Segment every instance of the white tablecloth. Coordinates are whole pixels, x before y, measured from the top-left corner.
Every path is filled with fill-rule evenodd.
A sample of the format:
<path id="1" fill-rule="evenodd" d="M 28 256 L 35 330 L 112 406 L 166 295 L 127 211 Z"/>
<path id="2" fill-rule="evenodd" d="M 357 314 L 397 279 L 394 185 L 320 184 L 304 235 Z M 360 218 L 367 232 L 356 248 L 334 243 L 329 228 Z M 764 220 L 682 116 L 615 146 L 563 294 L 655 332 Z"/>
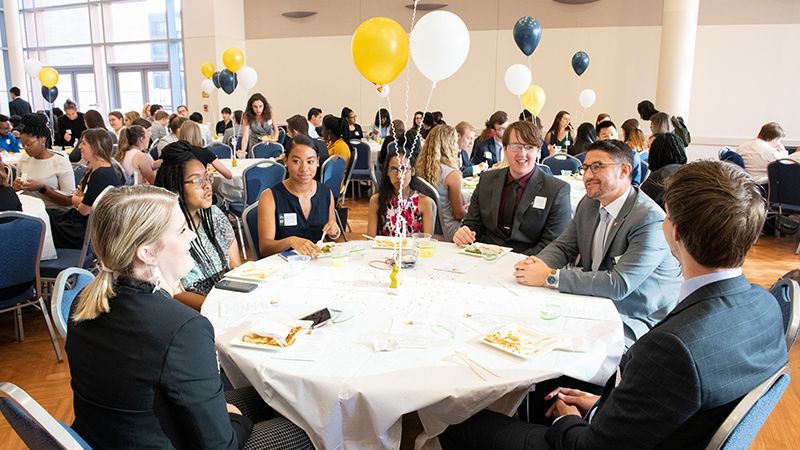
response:
<path id="1" fill-rule="evenodd" d="M 18 191 L 18 195 L 22 204 L 23 212 L 34 215 L 42 219 L 45 224 L 45 238 L 42 250 L 41 260 L 46 260 L 57 259 L 57 255 L 52 236 L 51 226 L 44 202 L 40 199 L 29 195 L 25 195 Z"/>
<path id="2" fill-rule="evenodd" d="M 237 159 L 237 167 L 232 167 L 230 159 L 219 159 L 225 167 L 231 171 L 232 179 L 228 180 L 215 171 L 212 184 L 214 192 L 229 202 L 243 202 L 243 173 L 245 169 L 253 165 L 266 161 L 275 161 L 270 159 L 248 158 L 246 159 Z"/>
<path id="3" fill-rule="evenodd" d="M 566 176 L 556 175 L 555 177 L 564 181 L 570 185 L 570 198 L 573 214 L 581 199 L 585 196 L 586 192 L 582 179 L 577 179 L 570 176 Z M 470 201 L 476 186 L 468 186 L 462 182 L 462 198 L 466 204 Z"/>
<path id="4" fill-rule="evenodd" d="M 552 289 L 523 287 L 514 283 L 512 267 L 523 256 L 512 253 L 492 262 L 459 253 L 455 244 L 439 244 L 434 259 L 420 259 L 415 268 L 404 271 L 405 283 L 398 292 L 389 292 L 389 272 L 371 267 L 368 262 L 391 256 L 391 251 L 370 249 L 351 255 L 346 268 L 333 267 L 330 259 L 315 260 L 299 274 L 276 277 L 249 294 L 213 290 L 208 296 L 201 311 L 214 325 L 221 364 L 236 387 L 252 384 L 271 406 L 304 429 L 319 449 L 366 449 L 399 448 L 402 415 L 417 410 L 425 431 L 417 440 L 417 448 L 438 448 L 437 436 L 450 424 L 457 423 L 494 403 L 495 408 L 509 414 L 523 394 L 535 383 L 562 375 L 602 384 L 615 369 L 624 346 L 621 321 L 611 300 L 560 294 Z M 324 306 L 342 311 L 336 321 L 301 339 L 293 348 L 280 352 L 231 346 L 232 342 L 259 316 L 299 318 Z M 477 339 L 484 333 L 514 321 L 550 334 L 581 338 L 589 345 L 586 352 L 554 351 L 536 360 L 526 361 L 483 344 Z M 472 359 L 500 374 L 483 381 L 453 354 L 457 349 L 468 353 Z M 374 352 L 372 341 L 389 337 L 407 345 L 427 345 L 426 349 L 401 348 L 390 352 Z M 554 320 L 544 320 L 539 316 L 548 304 L 560 305 L 564 314 Z M 288 271 L 288 263 L 276 256 L 258 263 Z M 433 270 L 443 266 L 461 268 L 465 274 Z M 565 317 L 587 313 L 591 319 Z"/>
<path id="5" fill-rule="evenodd" d="M 0 158 L 4 164 L 6 163 L 12 166 L 16 166 L 22 155 L 22 152 L 10 152 L 2 151 L 0 154 Z"/>

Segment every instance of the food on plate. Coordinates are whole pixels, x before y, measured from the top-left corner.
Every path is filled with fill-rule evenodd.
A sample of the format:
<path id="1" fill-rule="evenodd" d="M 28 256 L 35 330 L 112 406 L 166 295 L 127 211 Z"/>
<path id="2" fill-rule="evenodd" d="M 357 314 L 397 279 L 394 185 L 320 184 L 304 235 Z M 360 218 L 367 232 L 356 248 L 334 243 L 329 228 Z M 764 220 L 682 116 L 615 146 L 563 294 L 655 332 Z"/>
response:
<path id="1" fill-rule="evenodd" d="M 264 280 L 275 274 L 275 268 L 262 267 L 252 262 L 248 262 L 228 273 L 228 276 L 251 279 Z"/>
<path id="2" fill-rule="evenodd" d="M 241 341 L 261 345 L 267 345 L 277 347 L 284 347 L 291 346 L 295 341 L 300 332 L 304 328 L 301 324 L 296 326 L 292 327 L 290 331 L 285 339 L 285 343 L 273 337 L 267 336 L 263 336 L 253 332 L 247 333 L 242 336 Z"/>
<path id="3" fill-rule="evenodd" d="M 320 250 L 322 254 L 331 254 L 333 249 L 336 245 L 336 243 L 325 243 L 320 246 Z"/>
<path id="4" fill-rule="evenodd" d="M 484 342 L 498 345 L 514 353 L 528 355 L 533 355 L 544 350 L 548 350 L 549 346 L 558 340 L 554 338 L 542 336 L 537 337 L 533 336 L 525 336 L 515 332 L 514 328 L 496 331 L 483 337 Z"/>
<path id="5" fill-rule="evenodd" d="M 386 248 L 390 249 L 402 247 L 403 249 L 408 248 L 409 243 L 408 239 L 404 238 L 400 241 L 396 240 L 381 238 L 374 238 L 375 245 L 381 248 Z"/>

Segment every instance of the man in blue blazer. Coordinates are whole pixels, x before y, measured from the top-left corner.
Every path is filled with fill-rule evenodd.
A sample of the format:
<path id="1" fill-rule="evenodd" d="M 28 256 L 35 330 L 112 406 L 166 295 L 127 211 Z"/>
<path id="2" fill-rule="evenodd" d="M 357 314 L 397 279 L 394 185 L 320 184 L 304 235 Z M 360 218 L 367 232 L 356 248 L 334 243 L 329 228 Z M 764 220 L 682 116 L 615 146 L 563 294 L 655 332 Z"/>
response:
<path id="1" fill-rule="evenodd" d="M 637 187 L 631 187 L 632 160 L 630 148 L 619 140 L 604 140 L 591 144 L 586 153 L 583 178 L 587 193 L 576 209 L 574 218 L 560 236 L 535 256 L 517 264 L 515 273 L 518 283 L 533 286 L 548 286 L 561 292 L 610 298 L 614 301 L 624 323 L 626 342 L 628 347 L 662 319 L 675 305 L 681 278 L 678 263 L 670 253 L 661 228 L 665 212 Z M 577 259 L 576 268 L 566 267 Z"/>
<path id="2" fill-rule="evenodd" d="M 555 400 L 548 414 L 557 418 L 550 427 L 528 423 L 489 411 L 483 411 L 462 423 L 448 428 L 440 439 L 445 449 L 541 449 L 671 449 L 704 448 L 717 429 L 743 396 L 784 367 L 788 361 L 780 308 L 774 298 L 762 288 L 749 284 L 742 274 L 741 267 L 748 251 L 759 235 L 766 211 L 756 184 L 732 165 L 717 161 L 700 161 L 684 166 L 670 180 L 665 199 L 667 215 L 662 229 L 671 251 L 681 263 L 685 278 L 679 289 L 679 305 L 661 322 L 636 342 L 623 357 L 617 372 L 609 378 L 601 397 L 572 389 L 558 388 L 545 397 Z"/>
<path id="3" fill-rule="evenodd" d="M 492 167 L 496 164 L 503 160 L 503 137 L 509 124 L 507 114 L 503 111 L 495 111 L 486 123 L 487 130 L 482 134 L 482 140 L 476 141 L 473 147 L 471 158 L 471 162 L 476 165 L 482 163 L 486 163 L 488 167 Z M 490 131 L 489 135 L 485 136 L 487 131 Z"/>

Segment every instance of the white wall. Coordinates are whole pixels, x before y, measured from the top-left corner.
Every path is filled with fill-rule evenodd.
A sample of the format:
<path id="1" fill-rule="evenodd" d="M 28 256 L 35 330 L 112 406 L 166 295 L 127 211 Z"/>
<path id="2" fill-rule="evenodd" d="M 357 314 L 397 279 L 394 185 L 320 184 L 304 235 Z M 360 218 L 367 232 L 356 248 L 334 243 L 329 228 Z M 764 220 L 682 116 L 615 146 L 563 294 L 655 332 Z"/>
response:
<path id="1" fill-rule="evenodd" d="M 754 136 L 763 122 L 778 121 L 786 128 L 788 143 L 800 142 L 800 117 L 797 113 L 800 85 L 797 81 L 800 70 L 800 25 L 701 25 L 698 30 L 689 127 L 697 143 L 717 144 L 736 143 Z M 548 99 L 541 114 L 547 128 L 560 108 L 571 112 L 576 126 L 581 120 L 593 122 L 598 113 L 607 112 L 619 123 L 628 118 L 637 116 L 635 106 L 641 100 L 655 98 L 660 32 L 660 26 L 634 26 L 628 27 L 546 28 L 541 44 L 532 57 L 533 81 L 544 88 Z M 353 65 L 350 50 L 351 36 L 337 36 L 273 39 L 250 39 L 246 41 L 248 63 L 259 72 L 259 82 L 254 91 L 262 91 L 272 104 L 281 122 L 294 113 L 304 114 L 312 106 L 319 106 L 327 113 L 339 114 L 342 106 L 349 106 L 357 112 L 361 123 L 370 123 L 381 104 L 370 83 L 363 79 Z M 521 111 L 520 101 L 506 90 L 502 76 L 509 65 L 527 61 L 515 46 L 510 30 L 471 32 L 471 49 L 465 65 L 452 77 L 439 83 L 433 95 L 429 110 L 441 110 L 449 123 L 466 120 L 479 127 L 496 109 L 506 110 L 513 118 Z M 410 63 L 410 86 L 409 111 L 422 110 L 431 85 Z M 402 117 L 405 106 L 405 71 L 392 83 L 390 100 L 394 117 Z M 585 50 L 591 57 L 590 67 L 580 80 L 571 70 L 570 57 L 578 50 Z M 578 91 L 584 88 L 592 88 L 598 93 L 597 103 L 583 114 L 577 100 Z"/>

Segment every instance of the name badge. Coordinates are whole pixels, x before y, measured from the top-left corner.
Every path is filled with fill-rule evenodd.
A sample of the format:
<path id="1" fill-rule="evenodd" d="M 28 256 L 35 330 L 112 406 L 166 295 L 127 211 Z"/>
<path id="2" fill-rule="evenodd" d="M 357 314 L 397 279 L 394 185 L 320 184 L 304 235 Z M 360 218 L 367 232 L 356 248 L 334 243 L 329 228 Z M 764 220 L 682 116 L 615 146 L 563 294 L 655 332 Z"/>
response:
<path id="1" fill-rule="evenodd" d="M 484 154 L 485 159 L 490 160 L 492 160 L 493 156 L 492 152 L 490 151 L 486 151 Z"/>
<path id="2" fill-rule="evenodd" d="M 285 213 L 279 215 L 279 222 L 281 226 L 297 226 L 297 217 L 296 213 Z"/>
<path id="3" fill-rule="evenodd" d="M 547 199 L 546 197 L 540 196 L 536 196 L 532 204 L 532 207 L 536 209 L 544 209 L 546 205 Z"/>

